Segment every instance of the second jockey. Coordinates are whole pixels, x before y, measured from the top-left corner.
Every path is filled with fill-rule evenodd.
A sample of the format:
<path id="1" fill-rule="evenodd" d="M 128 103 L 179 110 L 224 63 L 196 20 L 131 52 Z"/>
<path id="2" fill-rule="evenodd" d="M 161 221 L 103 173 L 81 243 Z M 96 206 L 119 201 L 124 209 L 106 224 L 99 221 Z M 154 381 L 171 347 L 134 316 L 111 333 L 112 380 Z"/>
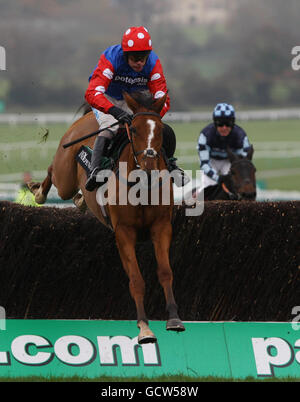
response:
<path id="1" fill-rule="evenodd" d="M 151 37 L 144 26 L 128 28 L 123 36 L 121 44 L 110 46 L 102 53 L 97 66 L 90 77 L 89 85 L 85 94 L 85 98 L 92 108 L 100 129 L 108 127 L 117 122 L 122 125 L 126 123 L 130 125 L 132 118 L 132 112 L 127 105 L 123 97 L 122 92 L 130 93 L 143 90 L 149 90 L 155 100 L 167 94 L 167 86 L 162 67 L 159 59 L 152 49 Z M 119 124 L 101 132 L 96 138 L 92 155 L 91 166 L 91 172 L 86 183 L 86 190 L 93 191 L 97 186 L 97 175 L 102 168 L 102 162 L 111 141 L 118 132 Z M 170 172 L 174 171 L 175 175 L 174 180 L 177 185 L 183 185 L 190 180 L 177 165 L 172 151 L 170 155 L 166 155 L 169 159 L 168 168 Z M 163 136 L 168 144 L 171 139 L 166 137 L 175 137 L 170 141 L 176 144 L 175 134 L 171 127 L 164 124 Z M 169 95 L 167 95 L 165 104 L 160 114 L 162 118 L 170 107 Z"/>
<path id="2" fill-rule="evenodd" d="M 231 164 L 228 158 L 227 147 L 229 147 L 233 153 L 246 157 L 251 145 L 250 144 L 246 132 L 239 126 L 235 122 L 235 111 L 232 105 L 225 103 L 218 103 L 214 109 L 213 114 L 213 123 L 210 124 L 203 128 L 198 139 L 198 145 L 197 145 L 200 162 L 200 168 L 204 173 L 204 188 L 211 186 L 215 186 L 222 183 L 225 177 L 229 172 Z"/>

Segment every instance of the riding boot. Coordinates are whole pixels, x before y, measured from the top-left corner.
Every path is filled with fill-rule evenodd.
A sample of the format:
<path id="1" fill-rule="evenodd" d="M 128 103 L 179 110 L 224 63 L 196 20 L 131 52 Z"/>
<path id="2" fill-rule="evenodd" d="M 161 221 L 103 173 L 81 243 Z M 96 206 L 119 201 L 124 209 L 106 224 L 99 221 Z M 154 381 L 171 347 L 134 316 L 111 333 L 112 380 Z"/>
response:
<path id="1" fill-rule="evenodd" d="M 106 153 L 111 141 L 109 138 L 102 136 L 97 136 L 97 137 L 94 144 L 91 161 L 91 171 L 86 183 L 85 187 L 87 191 L 92 191 L 97 187 L 101 186 L 101 182 L 97 182 L 97 175 L 102 168 L 103 170 L 102 163 L 103 157 L 104 157 Z"/>
<path id="2" fill-rule="evenodd" d="M 167 167 L 169 172 L 172 173 L 173 171 L 172 176 L 177 187 L 182 187 L 186 185 L 186 184 L 190 182 L 190 179 L 186 173 L 182 169 L 177 166 L 176 161 L 177 159 L 173 157 L 172 157 L 168 159 Z"/>

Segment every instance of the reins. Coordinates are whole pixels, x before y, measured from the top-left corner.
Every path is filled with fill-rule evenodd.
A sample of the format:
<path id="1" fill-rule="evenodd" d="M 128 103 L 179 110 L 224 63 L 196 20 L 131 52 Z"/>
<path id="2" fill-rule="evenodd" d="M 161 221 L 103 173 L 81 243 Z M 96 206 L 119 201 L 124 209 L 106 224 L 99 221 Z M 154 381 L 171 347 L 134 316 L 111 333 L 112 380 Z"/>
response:
<path id="1" fill-rule="evenodd" d="M 118 120 L 117 122 L 116 122 L 109 126 L 98 130 L 89 134 L 86 135 L 75 140 L 65 144 L 63 144 L 63 148 L 65 148 L 65 149 L 82 141 L 84 141 L 84 140 L 97 135 L 101 132 L 102 132 L 119 124 Z"/>
<path id="2" fill-rule="evenodd" d="M 227 194 L 230 200 L 241 200 L 241 198 L 240 194 L 236 194 L 231 192 L 227 187 L 224 182 L 223 184 L 222 182 L 222 187 L 223 191 Z"/>

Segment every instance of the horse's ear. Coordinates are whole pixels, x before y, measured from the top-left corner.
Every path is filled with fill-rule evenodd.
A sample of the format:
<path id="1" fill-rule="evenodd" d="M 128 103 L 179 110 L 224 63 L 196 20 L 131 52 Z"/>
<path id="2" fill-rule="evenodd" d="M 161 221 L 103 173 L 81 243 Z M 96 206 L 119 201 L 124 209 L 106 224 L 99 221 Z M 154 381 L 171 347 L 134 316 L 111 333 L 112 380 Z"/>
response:
<path id="1" fill-rule="evenodd" d="M 248 158 L 251 162 L 253 156 L 254 150 L 253 145 L 251 145 L 247 153 L 247 160 Z"/>
<path id="2" fill-rule="evenodd" d="M 228 157 L 231 163 L 232 163 L 239 158 L 238 157 L 238 156 L 232 152 L 230 148 L 228 147 L 227 146 L 227 151 Z"/>
<path id="3" fill-rule="evenodd" d="M 123 96 L 128 106 L 133 112 L 135 114 L 139 106 L 139 105 L 127 92 L 123 91 Z"/>
<path id="4" fill-rule="evenodd" d="M 167 93 L 162 97 L 158 98 L 153 104 L 151 108 L 157 113 L 159 114 L 163 108 L 165 104 L 167 97 Z"/>

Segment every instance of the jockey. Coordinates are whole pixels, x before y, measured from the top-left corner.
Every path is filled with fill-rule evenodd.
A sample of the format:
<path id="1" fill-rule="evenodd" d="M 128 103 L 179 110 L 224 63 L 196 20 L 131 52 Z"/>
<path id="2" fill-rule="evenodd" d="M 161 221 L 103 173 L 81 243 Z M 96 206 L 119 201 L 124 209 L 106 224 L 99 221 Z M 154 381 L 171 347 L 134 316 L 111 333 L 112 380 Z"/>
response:
<path id="1" fill-rule="evenodd" d="M 89 85 L 85 94 L 85 99 L 91 106 L 100 128 L 108 127 L 117 122 L 121 124 L 126 123 L 130 125 L 132 120 L 132 112 L 127 105 L 122 94 L 123 90 L 129 93 L 139 90 L 149 90 L 155 99 L 162 97 L 167 93 L 167 85 L 159 58 L 152 50 L 151 38 L 146 28 L 142 26 L 128 28 L 123 36 L 121 45 L 114 45 L 107 48 L 102 54 L 97 66 L 90 77 Z M 86 190 L 93 191 L 97 186 L 97 174 L 103 167 L 104 158 L 111 141 L 118 132 L 119 124 L 104 131 L 96 137 L 92 155 L 91 166 L 91 172 L 86 183 Z M 182 170 L 178 168 L 172 154 L 169 158 L 168 168 L 170 172 L 174 170 L 174 178 L 177 185 L 176 177 L 178 172 L 179 181 L 183 184 L 189 180 Z M 168 126 L 164 124 L 164 137 L 174 136 L 173 142 L 176 141 L 174 131 Z M 170 100 L 168 95 L 165 104 L 160 114 L 162 118 L 170 106 Z"/>
<path id="2" fill-rule="evenodd" d="M 235 111 L 232 105 L 225 103 L 218 103 L 214 109 L 213 114 L 213 122 L 204 128 L 201 132 L 198 141 L 198 151 L 200 162 L 200 169 L 204 171 L 204 188 L 211 186 L 215 186 L 222 183 L 225 175 L 229 172 L 231 166 L 226 149 L 229 147 L 232 152 L 243 157 L 247 156 L 247 152 L 251 146 L 245 132 L 242 128 L 235 124 Z"/>

